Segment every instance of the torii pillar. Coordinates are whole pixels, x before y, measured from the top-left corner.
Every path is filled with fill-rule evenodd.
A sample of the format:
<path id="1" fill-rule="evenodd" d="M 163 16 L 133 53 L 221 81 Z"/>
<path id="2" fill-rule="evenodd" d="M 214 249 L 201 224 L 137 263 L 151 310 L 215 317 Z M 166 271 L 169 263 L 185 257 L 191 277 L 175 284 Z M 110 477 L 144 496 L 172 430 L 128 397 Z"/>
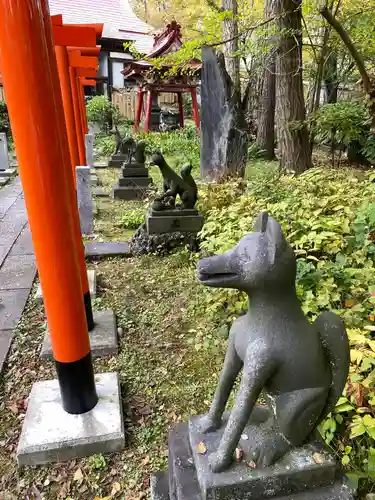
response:
<path id="1" fill-rule="evenodd" d="M 18 156 L 19 167 L 38 268 L 44 294 L 44 301 L 52 342 L 58 380 L 36 383 L 32 389 L 17 453 L 19 465 L 32 465 L 70 459 L 89 454 L 122 450 L 124 439 L 117 374 L 97 375 L 97 393 L 91 358 L 90 346 L 83 302 L 79 267 L 75 250 L 74 222 L 71 215 L 68 171 L 66 161 L 69 156 L 64 128 L 61 93 L 56 91 L 57 69 L 50 54 L 53 47 L 52 30 L 47 4 L 37 0 L 0 0 L 0 44 L 3 82 Z M 24 78 L 24 62 L 28 61 L 28 79 Z M 103 414 L 110 415 L 110 419 L 101 419 Z"/>

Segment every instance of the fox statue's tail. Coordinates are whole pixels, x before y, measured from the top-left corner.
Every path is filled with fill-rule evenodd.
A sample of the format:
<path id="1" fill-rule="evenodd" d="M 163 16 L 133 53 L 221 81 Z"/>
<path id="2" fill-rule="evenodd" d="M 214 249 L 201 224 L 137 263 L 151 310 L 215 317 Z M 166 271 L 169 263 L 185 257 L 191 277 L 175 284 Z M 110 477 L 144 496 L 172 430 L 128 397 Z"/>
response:
<path id="1" fill-rule="evenodd" d="M 331 312 L 324 312 L 318 317 L 314 323 L 314 328 L 318 331 L 328 360 L 330 364 L 332 379 L 330 388 L 325 406 L 320 417 L 320 422 L 333 410 L 344 389 L 347 380 L 350 358 L 350 351 L 348 338 L 343 321 L 335 314 Z"/>

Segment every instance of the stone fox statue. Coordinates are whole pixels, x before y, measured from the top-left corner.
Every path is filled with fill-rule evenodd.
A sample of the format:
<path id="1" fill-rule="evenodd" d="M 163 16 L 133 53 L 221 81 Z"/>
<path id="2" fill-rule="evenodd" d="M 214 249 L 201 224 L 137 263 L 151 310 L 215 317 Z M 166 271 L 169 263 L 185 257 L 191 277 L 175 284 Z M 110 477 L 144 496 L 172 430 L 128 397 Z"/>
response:
<path id="1" fill-rule="evenodd" d="M 197 186 L 191 174 L 192 169 L 192 165 L 188 164 L 183 166 L 181 170 L 181 176 L 178 175 L 167 163 L 160 151 L 155 151 L 152 157 L 151 163 L 158 166 L 163 178 L 163 193 L 158 199 L 163 200 L 167 199 L 171 200 L 171 206 L 174 207 L 177 194 L 180 198 L 182 203 L 182 208 L 189 209 L 193 209 L 197 200 Z"/>
<path id="2" fill-rule="evenodd" d="M 293 447 L 301 446 L 310 436 L 312 432 L 334 407 L 345 386 L 349 365 L 349 348 L 347 335 L 341 318 L 330 312 L 323 312 L 312 325 L 304 316 L 295 291 L 296 263 L 294 252 L 285 239 L 280 224 L 265 212 L 258 216 L 253 233 L 246 236 L 228 253 L 199 260 L 196 277 L 206 286 L 238 289 L 247 293 L 249 300 L 249 309 L 246 315 L 236 319 L 231 328 L 229 342 L 224 364 L 211 408 L 200 422 L 201 431 L 210 432 L 219 428 L 224 410 L 235 381 L 242 368 L 242 376 L 234 407 L 231 413 L 218 448 L 208 459 L 212 470 L 216 473 L 226 469 L 232 461 L 233 454 L 258 398 L 262 393 L 269 409 L 269 420 L 271 431 L 251 452 L 251 457 L 260 468 L 272 465 Z"/>

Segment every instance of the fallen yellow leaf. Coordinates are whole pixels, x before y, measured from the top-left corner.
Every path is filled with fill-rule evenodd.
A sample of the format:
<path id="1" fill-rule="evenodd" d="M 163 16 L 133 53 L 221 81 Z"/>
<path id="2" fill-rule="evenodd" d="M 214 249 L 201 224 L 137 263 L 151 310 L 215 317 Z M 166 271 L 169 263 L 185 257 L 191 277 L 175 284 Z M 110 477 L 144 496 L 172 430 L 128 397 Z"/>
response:
<path id="1" fill-rule="evenodd" d="M 243 458 L 243 456 L 244 454 L 242 449 L 237 447 L 235 451 L 235 458 L 237 463 L 241 462 Z"/>
<path id="2" fill-rule="evenodd" d="M 112 484 L 112 487 L 111 496 L 113 496 L 120 491 L 121 491 L 121 487 L 120 483 L 116 482 Z"/>
<path id="3" fill-rule="evenodd" d="M 315 463 L 320 464 L 324 463 L 325 459 L 323 455 L 317 452 L 314 452 L 312 456 Z"/>
<path id="4" fill-rule="evenodd" d="M 196 450 L 198 454 L 204 455 L 207 451 L 206 445 L 205 445 L 203 441 L 200 441 L 196 446 Z"/>
<path id="5" fill-rule="evenodd" d="M 78 482 L 83 480 L 83 474 L 81 469 L 79 467 L 79 470 L 78 468 L 74 474 L 73 479 L 74 481 L 78 481 Z"/>

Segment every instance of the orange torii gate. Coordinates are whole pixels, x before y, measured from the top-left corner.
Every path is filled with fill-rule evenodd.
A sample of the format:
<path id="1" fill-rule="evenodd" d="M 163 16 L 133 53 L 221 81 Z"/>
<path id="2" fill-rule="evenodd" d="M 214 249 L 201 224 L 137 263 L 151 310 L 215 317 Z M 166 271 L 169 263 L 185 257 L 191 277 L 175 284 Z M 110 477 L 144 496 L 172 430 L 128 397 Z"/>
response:
<path id="1" fill-rule="evenodd" d="M 55 15 L 51 18 L 60 83 L 68 138 L 70 158 L 75 179 L 75 168 L 79 165 L 86 165 L 85 136 L 88 131 L 84 92 L 84 85 L 96 86 L 96 82 L 91 79 L 96 77 L 98 66 L 98 59 L 101 47 L 96 45 L 97 36 L 101 36 L 104 24 L 64 25 L 62 15 Z M 0 74 L 0 84 L 2 82 Z"/>
<path id="2" fill-rule="evenodd" d="M 47 0 L 34 0 L 26 3 L 12 0 L 0 0 L 0 35 L 1 55 L 6 97 L 14 136 L 25 199 L 48 321 L 53 351 L 61 392 L 63 407 L 69 413 L 80 414 L 90 411 L 98 401 L 95 387 L 88 330 L 94 327 L 89 293 L 82 238 L 80 234 L 78 212 L 70 160 L 65 119 L 54 47 L 58 37 L 67 35 L 61 24 L 56 31 L 50 21 Z M 21 80 L 26 60 L 30 70 L 27 82 Z M 62 20 L 61 16 L 56 16 L 54 22 Z M 28 133 L 33 126 L 37 133 Z M 96 36 L 93 30 L 93 43 L 96 43 Z"/>
<path id="3" fill-rule="evenodd" d="M 85 143 L 85 135 L 88 131 L 83 87 L 80 78 L 85 77 L 92 78 L 96 76 L 100 47 L 95 46 L 97 35 L 101 35 L 103 28 L 103 24 L 85 25 L 64 25 L 62 15 L 51 16 L 58 69 L 68 136 L 70 156 L 74 175 L 76 166 L 86 164 Z"/>
<path id="4" fill-rule="evenodd" d="M 69 75 L 72 94 L 77 136 L 79 155 L 81 165 L 86 165 L 85 142 L 85 135 L 88 131 L 84 94 L 84 90 L 80 80 L 81 77 L 90 76 L 90 72 L 85 72 L 88 70 L 93 70 L 97 71 L 98 65 L 98 56 L 88 56 L 81 54 L 86 52 L 84 49 L 77 50 L 74 46 L 68 49 Z"/>

